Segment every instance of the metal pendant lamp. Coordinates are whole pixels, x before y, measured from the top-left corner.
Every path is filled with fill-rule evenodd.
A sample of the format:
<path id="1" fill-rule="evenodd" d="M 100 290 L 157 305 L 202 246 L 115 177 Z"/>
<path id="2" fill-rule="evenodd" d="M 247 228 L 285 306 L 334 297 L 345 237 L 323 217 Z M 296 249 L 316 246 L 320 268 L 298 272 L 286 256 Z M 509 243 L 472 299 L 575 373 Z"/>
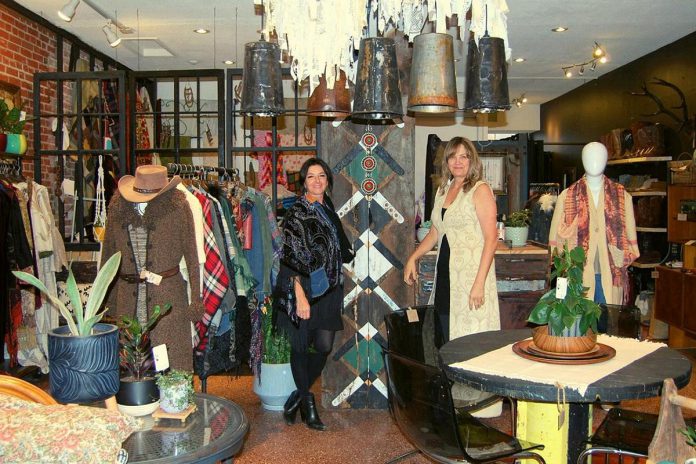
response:
<path id="1" fill-rule="evenodd" d="M 307 107 L 307 114 L 320 117 L 345 117 L 349 115 L 351 110 L 350 99 L 350 91 L 346 86 L 347 77 L 345 73 L 341 71 L 339 77 L 334 83 L 333 89 L 328 89 L 325 74 L 320 77 L 319 85 L 315 89 L 308 100 Z"/>
<path id="2" fill-rule="evenodd" d="M 469 42 L 467 60 L 467 73 L 464 110 L 485 113 L 509 110 L 511 106 L 509 97 L 504 39 L 490 37 L 487 28 L 487 5 L 486 7 L 486 27 L 484 36 L 480 38 L 478 48 L 473 37 Z"/>
<path id="3" fill-rule="evenodd" d="M 272 117 L 284 113 L 284 106 L 282 76 L 280 61 L 280 47 L 275 43 L 266 42 L 263 38 L 259 41 L 245 44 L 245 53 L 243 75 L 243 83 L 241 107 L 241 113 L 248 116 Z"/>
<path id="4" fill-rule="evenodd" d="M 377 37 L 373 38 L 365 38 L 361 40 L 356 79 L 355 92 L 352 115 L 354 119 L 379 120 L 401 118 L 403 114 L 402 98 L 399 83 L 399 74 L 396 55 L 396 45 L 392 39 Z"/>
<path id="5" fill-rule="evenodd" d="M 454 64 L 453 37 L 447 34 L 437 33 L 419 34 L 414 40 L 413 59 L 411 69 L 410 88 L 408 102 L 408 110 L 414 112 L 437 113 L 453 112 L 457 109 L 456 82 Z"/>

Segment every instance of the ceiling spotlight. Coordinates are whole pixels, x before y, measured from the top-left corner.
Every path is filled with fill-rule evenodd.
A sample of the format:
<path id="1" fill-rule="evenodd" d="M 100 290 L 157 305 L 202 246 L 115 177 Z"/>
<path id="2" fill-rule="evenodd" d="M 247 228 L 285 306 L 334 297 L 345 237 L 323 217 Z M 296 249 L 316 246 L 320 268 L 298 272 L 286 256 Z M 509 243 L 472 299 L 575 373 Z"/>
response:
<path id="1" fill-rule="evenodd" d="M 76 9 L 80 2 L 80 0 L 71 0 L 63 6 L 57 13 L 59 17 L 63 20 L 67 22 L 71 21 L 76 11 Z"/>
<path id="2" fill-rule="evenodd" d="M 522 102 L 521 100 L 517 100 L 516 99 L 515 104 L 518 108 L 522 106 Z"/>
<path id="3" fill-rule="evenodd" d="M 107 39 L 107 41 L 111 47 L 117 47 L 121 42 L 123 40 L 119 37 L 117 35 L 111 27 L 112 22 L 108 22 L 102 29 Z"/>
<path id="4" fill-rule="evenodd" d="M 569 29 L 567 27 L 559 26 L 552 29 L 550 29 L 554 32 L 565 32 Z"/>
<path id="5" fill-rule="evenodd" d="M 514 61 L 518 63 L 522 63 L 522 62 L 526 61 L 526 59 L 522 57 L 519 57 L 514 60 Z"/>
<path id="6" fill-rule="evenodd" d="M 192 31 L 199 34 L 206 34 L 210 32 L 210 30 L 203 28 L 197 28 Z"/>
<path id="7" fill-rule="evenodd" d="M 597 61 L 595 60 L 593 60 L 590 69 L 591 71 L 595 71 L 597 66 Z"/>
<path id="8" fill-rule="evenodd" d="M 580 74 L 578 75 L 583 75 L 585 70 L 584 65 L 581 65 L 578 72 Z"/>
<path id="9" fill-rule="evenodd" d="M 223 63 L 227 65 L 234 65 L 235 63 L 235 61 L 231 60 L 224 60 Z"/>
<path id="10" fill-rule="evenodd" d="M 607 58 L 606 56 L 602 56 L 599 60 L 599 62 L 603 64 L 607 62 Z"/>
<path id="11" fill-rule="evenodd" d="M 523 102 L 521 103 L 527 103 L 528 101 L 527 97 L 523 94 L 522 97 L 521 101 Z"/>
<path id="12" fill-rule="evenodd" d="M 192 59 L 188 60 L 189 63 L 193 65 L 195 65 L 199 63 L 200 62 L 196 59 Z"/>
<path id="13" fill-rule="evenodd" d="M 564 76 L 567 78 L 571 78 L 573 74 L 572 73 L 571 68 L 563 68 Z"/>
<path id="14" fill-rule="evenodd" d="M 595 58 L 599 58 L 604 56 L 605 54 L 605 52 L 600 45 L 596 42 L 594 42 L 593 55 Z"/>

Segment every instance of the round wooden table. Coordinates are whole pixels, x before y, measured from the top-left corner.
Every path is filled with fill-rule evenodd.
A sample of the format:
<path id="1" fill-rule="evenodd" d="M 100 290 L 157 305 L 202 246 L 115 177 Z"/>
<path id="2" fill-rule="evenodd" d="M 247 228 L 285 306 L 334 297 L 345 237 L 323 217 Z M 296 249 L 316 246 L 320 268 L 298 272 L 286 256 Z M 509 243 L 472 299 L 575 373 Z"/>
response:
<path id="1" fill-rule="evenodd" d="M 659 396 L 664 378 L 672 378 L 679 389 L 690 383 L 691 362 L 680 353 L 667 347 L 662 347 L 589 385 L 583 394 L 573 389 L 564 389 L 568 412 L 561 427 L 557 427 L 559 389 L 554 385 L 515 378 L 513 372 L 507 372 L 506 376 L 488 375 L 449 366 L 451 364 L 472 359 L 532 336 L 530 329 L 520 329 L 484 332 L 461 337 L 448 342 L 441 348 L 440 353 L 448 377 L 453 381 L 463 383 L 478 389 L 518 399 L 518 437 L 545 444 L 547 448 L 561 446 L 550 462 L 566 461 L 558 455 L 566 455 L 568 464 L 575 464 L 577 457 L 584 447 L 583 440 L 589 436 L 591 429 L 591 403 L 597 401 L 610 402 Z M 539 428 L 539 424 L 543 424 L 543 430 Z"/>

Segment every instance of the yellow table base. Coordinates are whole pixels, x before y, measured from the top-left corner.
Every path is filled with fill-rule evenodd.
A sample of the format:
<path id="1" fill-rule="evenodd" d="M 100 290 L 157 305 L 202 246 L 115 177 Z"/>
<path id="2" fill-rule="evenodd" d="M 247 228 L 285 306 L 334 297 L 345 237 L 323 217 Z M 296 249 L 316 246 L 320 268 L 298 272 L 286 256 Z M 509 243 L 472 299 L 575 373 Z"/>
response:
<path id="1" fill-rule="evenodd" d="M 569 404 L 559 404 L 554 403 L 534 402 L 517 400 L 517 437 L 534 443 L 545 444 L 545 449 L 536 452 L 544 457 L 546 463 L 564 463 L 569 462 L 569 434 L 583 433 L 577 430 L 571 430 Z M 589 409 L 589 420 L 585 434 L 585 438 L 587 431 L 592 429 L 592 410 L 591 405 L 586 405 Z M 559 417 L 564 418 L 559 428 Z M 572 463 L 576 462 L 571 458 Z"/>

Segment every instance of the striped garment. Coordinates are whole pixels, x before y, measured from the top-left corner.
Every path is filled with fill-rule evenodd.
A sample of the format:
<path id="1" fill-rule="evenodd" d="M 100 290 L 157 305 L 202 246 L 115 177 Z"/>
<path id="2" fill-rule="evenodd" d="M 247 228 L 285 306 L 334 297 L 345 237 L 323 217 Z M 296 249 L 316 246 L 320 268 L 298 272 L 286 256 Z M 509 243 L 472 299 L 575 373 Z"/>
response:
<path id="1" fill-rule="evenodd" d="M 204 353 L 207 343 L 207 331 L 212 319 L 220 305 L 229 285 L 229 277 L 226 272 L 221 258 L 219 249 L 215 240 L 212 229 L 211 201 L 204 195 L 198 192 L 193 193 L 202 205 L 204 217 L 204 247 L 206 259 L 203 269 L 203 302 L 205 309 L 202 319 L 195 324 L 196 331 L 194 351 Z"/>

